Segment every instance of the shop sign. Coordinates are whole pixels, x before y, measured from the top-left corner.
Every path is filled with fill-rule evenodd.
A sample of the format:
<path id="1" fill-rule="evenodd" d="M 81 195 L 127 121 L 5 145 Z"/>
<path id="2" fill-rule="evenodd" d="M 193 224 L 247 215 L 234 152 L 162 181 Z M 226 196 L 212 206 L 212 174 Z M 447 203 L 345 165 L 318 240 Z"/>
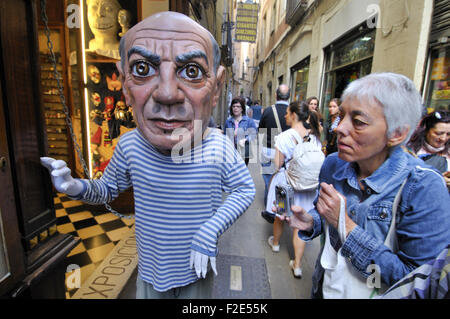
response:
<path id="1" fill-rule="evenodd" d="M 249 42 L 256 43 L 258 14 L 259 8 L 257 3 L 238 3 L 236 19 L 235 41 L 240 42 Z"/>

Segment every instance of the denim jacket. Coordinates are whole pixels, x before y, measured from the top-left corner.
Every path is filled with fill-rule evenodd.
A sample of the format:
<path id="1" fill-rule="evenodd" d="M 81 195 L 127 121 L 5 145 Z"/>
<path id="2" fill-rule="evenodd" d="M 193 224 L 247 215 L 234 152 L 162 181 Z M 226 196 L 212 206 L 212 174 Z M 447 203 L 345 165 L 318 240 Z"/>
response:
<path id="1" fill-rule="evenodd" d="M 382 165 L 370 176 L 361 181 L 365 187 L 364 193 L 359 187 L 354 163 L 346 162 L 338 158 L 337 153 L 329 155 L 323 164 L 319 178 L 320 182 L 331 184 L 346 198 L 347 214 L 357 225 L 350 233 L 342 246 L 337 232 L 333 227 L 329 227 L 331 245 L 337 250 L 342 247 L 341 254 L 349 260 L 356 270 L 367 278 L 370 274 L 367 268 L 371 263 L 380 266 L 381 281 L 390 286 L 419 266 L 435 258 L 450 242 L 450 197 L 442 176 L 422 161 L 405 152 L 401 147 L 395 147 Z M 394 253 L 384 245 L 391 219 L 393 201 L 402 183 L 407 177 L 407 181 L 403 191 L 396 218 L 396 230 L 398 245 L 398 252 Z M 308 242 L 323 232 L 324 222 L 315 208 L 308 212 L 314 217 L 314 226 L 310 232 L 299 232 L 299 237 Z M 313 278 L 312 297 L 322 297 L 321 284 L 324 271 L 320 264 L 321 251 L 318 258 Z M 313 204 L 317 204 L 317 196 Z"/>
<path id="2" fill-rule="evenodd" d="M 233 140 L 233 136 L 235 145 L 239 139 L 245 138 L 249 142 L 256 138 L 257 128 L 255 123 L 252 119 L 247 116 L 243 116 L 238 125 L 238 132 L 237 139 L 234 135 L 234 128 L 235 130 L 234 121 L 234 117 L 230 116 L 226 121 L 224 126 L 226 135 Z"/>

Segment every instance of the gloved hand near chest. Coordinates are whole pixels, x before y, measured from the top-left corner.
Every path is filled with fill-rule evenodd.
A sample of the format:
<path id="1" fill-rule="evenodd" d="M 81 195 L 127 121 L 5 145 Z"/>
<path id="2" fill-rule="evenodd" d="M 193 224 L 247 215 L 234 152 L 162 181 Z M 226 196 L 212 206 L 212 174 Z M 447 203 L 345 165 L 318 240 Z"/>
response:
<path id="1" fill-rule="evenodd" d="M 41 164 L 49 170 L 51 176 L 52 182 L 55 188 L 59 192 L 64 193 L 70 196 L 74 197 L 80 195 L 83 191 L 84 187 L 82 182 L 78 179 L 75 179 L 70 175 L 71 171 L 67 166 L 66 162 L 62 160 L 57 160 L 53 158 L 47 157 L 40 157 Z"/>

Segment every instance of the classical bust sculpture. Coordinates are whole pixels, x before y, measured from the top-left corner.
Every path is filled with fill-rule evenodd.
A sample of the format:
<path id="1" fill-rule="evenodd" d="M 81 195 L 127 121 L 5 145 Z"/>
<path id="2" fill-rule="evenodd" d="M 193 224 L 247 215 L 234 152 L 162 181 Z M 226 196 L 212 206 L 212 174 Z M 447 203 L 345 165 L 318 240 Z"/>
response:
<path id="1" fill-rule="evenodd" d="M 120 26 L 118 20 L 118 13 L 122 8 L 117 0 L 87 0 L 87 15 L 89 27 L 94 35 L 94 38 L 89 41 L 89 51 L 94 51 L 99 54 L 117 59 L 120 59 L 118 50 L 119 46 L 118 33 Z"/>

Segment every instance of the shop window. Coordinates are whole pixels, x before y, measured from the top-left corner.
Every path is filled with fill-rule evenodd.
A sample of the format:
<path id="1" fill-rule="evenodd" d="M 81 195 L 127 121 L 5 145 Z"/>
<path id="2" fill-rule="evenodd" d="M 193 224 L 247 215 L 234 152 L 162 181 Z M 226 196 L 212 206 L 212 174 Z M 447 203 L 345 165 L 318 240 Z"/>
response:
<path id="1" fill-rule="evenodd" d="M 65 111 L 69 111 L 67 103 L 65 109 L 60 96 L 62 92 L 66 97 L 68 95 L 67 84 L 68 80 L 66 74 L 63 70 L 67 70 L 67 62 L 64 58 L 65 48 L 64 32 L 62 26 L 53 26 L 49 28 L 49 35 L 56 64 L 57 75 L 55 75 L 55 68 L 50 51 L 47 45 L 48 40 L 47 35 L 43 27 L 39 28 L 38 35 L 39 44 L 40 72 L 42 91 L 42 98 L 44 105 L 44 113 L 49 150 L 47 155 L 56 159 L 63 160 L 71 167 L 73 167 L 73 155 L 72 146 L 70 143 L 70 135 L 66 123 L 66 115 Z M 59 85 L 63 91 L 59 91 Z"/>
<path id="2" fill-rule="evenodd" d="M 119 39 L 138 21 L 137 6 L 137 1 L 121 1 L 117 3 L 108 1 L 83 1 L 83 22 L 81 30 L 83 91 L 85 127 L 87 145 L 89 174 L 92 179 L 101 177 L 111 158 L 120 136 L 136 127 L 132 114 L 132 106 L 126 104 L 123 94 L 116 63 L 120 59 L 119 52 Z M 111 25 L 107 33 L 104 29 L 101 33 L 97 28 L 99 14 L 100 10 L 110 17 Z M 108 10 L 104 9 L 109 6 Z"/>
<path id="3" fill-rule="evenodd" d="M 439 109 L 450 110 L 450 46 L 435 48 L 431 51 L 429 63 L 430 64 L 425 102 L 428 112 Z"/>
<path id="4" fill-rule="evenodd" d="M 340 98 L 343 92 L 349 83 L 370 73 L 371 72 L 375 40 L 375 30 L 364 33 L 357 31 L 357 35 L 351 35 L 346 39 L 341 39 L 326 49 L 326 55 L 324 81 L 322 99 L 320 106 L 322 111 L 327 111 L 327 108 L 325 107 L 332 98 Z"/>
<path id="5" fill-rule="evenodd" d="M 308 84 L 310 60 L 309 57 L 300 62 L 291 69 L 291 77 L 292 81 L 291 86 L 291 91 L 293 92 L 292 99 L 294 101 L 299 101 L 306 100 L 307 88 Z"/>

